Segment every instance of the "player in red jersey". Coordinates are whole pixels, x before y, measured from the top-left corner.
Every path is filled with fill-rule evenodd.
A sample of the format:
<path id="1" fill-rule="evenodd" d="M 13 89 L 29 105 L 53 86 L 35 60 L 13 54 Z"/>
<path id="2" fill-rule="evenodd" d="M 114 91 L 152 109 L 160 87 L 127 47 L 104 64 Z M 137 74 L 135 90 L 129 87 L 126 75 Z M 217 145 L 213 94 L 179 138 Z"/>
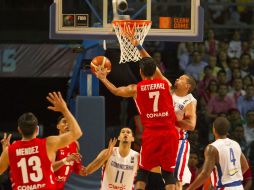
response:
<path id="1" fill-rule="evenodd" d="M 101 69 L 95 73 L 96 75 L 105 86 L 115 95 L 123 97 L 133 97 L 140 115 L 144 130 L 142 137 L 142 146 L 140 154 L 139 170 L 138 171 L 136 187 L 137 190 L 145 189 L 149 172 L 154 168 L 161 165 L 162 171 L 162 176 L 165 182 L 166 189 L 175 189 L 175 184 L 176 180 L 173 174 L 175 166 L 178 146 L 178 134 L 175 125 L 176 120 L 170 88 L 171 84 L 169 84 L 167 80 L 159 79 L 155 79 L 156 65 L 155 61 L 150 57 L 143 57 L 140 62 L 140 73 L 143 80 L 137 84 L 133 84 L 122 87 L 116 87 L 106 78 L 107 74 L 106 69 Z"/>
<path id="2" fill-rule="evenodd" d="M 55 174 L 56 184 L 56 190 L 63 190 L 64 188 L 65 183 L 71 174 L 73 172 L 77 174 L 82 176 L 86 176 L 86 171 L 85 167 L 81 164 L 81 156 L 79 153 L 79 145 L 77 141 L 72 142 L 72 143 L 65 147 L 60 149 L 56 152 L 56 156 L 55 161 L 53 164 L 53 169 Z M 69 125 L 67 121 L 63 115 L 62 115 L 58 118 L 57 123 L 57 128 L 59 131 L 59 135 L 63 134 L 69 131 Z"/>
<path id="3" fill-rule="evenodd" d="M 177 178 L 176 189 L 181 190 L 184 183 L 189 183 L 191 178 L 191 174 L 188 167 L 187 163 L 188 163 L 190 147 L 189 143 L 187 139 L 188 133 L 187 131 L 191 131 L 195 129 L 196 123 L 196 111 L 197 101 L 191 93 L 195 89 L 196 85 L 195 80 L 191 76 L 184 74 L 177 79 L 174 85 L 174 90 L 172 90 L 172 94 L 174 107 L 177 119 L 176 125 L 179 135 L 179 143 L 178 152 L 176 160 L 176 165 L 174 174 Z M 127 32 L 126 35 L 134 46 L 139 50 L 141 57 L 145 58 L 150 56 L 146 51 L 139 43 L 139 41 L 135 39 L 131 33 Z M 165 78 L 158 67 L 156 68 L 155 78 L 162 79 L 166 80 L 171 86 L 171 84 L 167 78 Z M 160 173 L 160 166 L 151 170 L 155 173 Z M 154 174 L 152 175 L 158 175 Z"/>
<path id="4" fill-rule="evenodd" d="M 47 108 L 57 112 L 61 112 L 64 116 L 69 124 L 70 130 L 62 135 L 56 136 L 49 136 L 49 137 L 40 139 L 36 137 L 38 133 L 38 121 L 36 117 L 33 113 L 25 113 L 20 116 L 18 120 L 18 131 L 22 134 L 22 139 L 15 142 L 8 146 L 5 146 L 0 158 L 0 176 L 10 165 L 10 174 L 12 182 L 12 188 L 15 190 L 32 189 L 51 190 L 55 190 L 55 184 L 54 175 L 52 167 L 52 162 L 55 158 L 55 154 L 57 150 L 66 146 L 81 137 L 82 133 L 78 123 L 71 113 L 68 109 L 66 104 L 60 93 L 53 92 L 48 94 L 47 99 L 52 105 Z M 8 142 L 8 138 L 2 140 L 5 144 Z"/>

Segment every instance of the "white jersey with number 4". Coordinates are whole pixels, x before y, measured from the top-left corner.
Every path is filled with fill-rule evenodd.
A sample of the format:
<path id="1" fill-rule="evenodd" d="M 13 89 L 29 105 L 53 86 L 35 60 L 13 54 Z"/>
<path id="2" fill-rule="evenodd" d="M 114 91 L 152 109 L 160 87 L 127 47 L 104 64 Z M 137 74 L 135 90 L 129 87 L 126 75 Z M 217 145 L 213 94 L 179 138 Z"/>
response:
<path id="1" fill-rule="evenodd" d="M 211 175 L 211 180 L 214 187 L 217 187 L 217 189 L 231 189 L 238 190 L 243 189 L 241 182 L 243 179 L 240 160 L 242 152 L 240 147 L 238 143 L 230 139 L 226 138 L 224 139 L 218 139 L 210 145 L 214 146 L 217 150 L 219 154 L 219 164 L 216 164 L 216 166 L 213 171 Z"/>
<path id="2" fill-rule="evenodd" d="M 101 188 L 101 190 L 130 190 L 134 189 L 134 179 L 136 175 L 137 171 L 138 163 L 139 153 L 131 149 L 129 153 L 126 157 L 122 157 L 119 152 L 119 148 L 118 147 L 114 147 L 113 152 L 109 159 L 108 160 L 106 165 L 103 169 Z"/>

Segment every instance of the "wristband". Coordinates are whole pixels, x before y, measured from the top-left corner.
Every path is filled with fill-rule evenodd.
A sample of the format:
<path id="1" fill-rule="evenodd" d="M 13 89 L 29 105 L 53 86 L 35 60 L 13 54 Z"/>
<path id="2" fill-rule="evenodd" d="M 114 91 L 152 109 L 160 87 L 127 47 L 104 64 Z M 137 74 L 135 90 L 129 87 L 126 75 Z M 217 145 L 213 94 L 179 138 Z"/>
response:
<path id="1" fill-rule="evenodd" d="M 142 45 L 139 44 L 136 46 L 138 50 L 142 50 L 143 49 Z"/>
<path id="2" fill-rule="evenodd" d="M 62 159 L 62 161 L 64 164 L 65 165 L 70 165 L 70 164 L 67 160 L 67 158 L 63 158 L 65 159 Z"/>

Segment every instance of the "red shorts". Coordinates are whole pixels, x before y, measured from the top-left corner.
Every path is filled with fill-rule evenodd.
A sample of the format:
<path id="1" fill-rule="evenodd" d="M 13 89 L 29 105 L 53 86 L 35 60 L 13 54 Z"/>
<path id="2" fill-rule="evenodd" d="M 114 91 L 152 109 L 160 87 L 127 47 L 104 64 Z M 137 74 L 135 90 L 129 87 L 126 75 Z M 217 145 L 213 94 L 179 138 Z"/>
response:
<path id="1" fill-rule="evenodd" d="M 139 167 L 146 170 L 150 170 L 155 167 L 160 166 L 163 170 L 171 172 L 174 172 L 178 147 L 178 133 L 176 129 L 172 127 L 172 129 L 165 129 L 159 128 L 153 127 L 155 128 L 145 128 L 143 133 L 142 136 L 142 145 L 140 153 L 140 156 Z"/>

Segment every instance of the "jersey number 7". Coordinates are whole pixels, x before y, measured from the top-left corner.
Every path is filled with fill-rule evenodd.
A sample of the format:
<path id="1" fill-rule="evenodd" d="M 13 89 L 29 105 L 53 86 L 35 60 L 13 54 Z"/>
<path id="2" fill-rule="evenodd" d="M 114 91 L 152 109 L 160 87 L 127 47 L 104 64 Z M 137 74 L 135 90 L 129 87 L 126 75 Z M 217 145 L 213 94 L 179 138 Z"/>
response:
<path id="1" fill-rule="evenodd" d="M 158 102 L 160 94 L 160 92 L 158 91 L 152 91 L 154 92 L 149 92 L 149 97 L 150 99 L 154 98 L 153 107 L 153 112 L 158 112 Z"/>

